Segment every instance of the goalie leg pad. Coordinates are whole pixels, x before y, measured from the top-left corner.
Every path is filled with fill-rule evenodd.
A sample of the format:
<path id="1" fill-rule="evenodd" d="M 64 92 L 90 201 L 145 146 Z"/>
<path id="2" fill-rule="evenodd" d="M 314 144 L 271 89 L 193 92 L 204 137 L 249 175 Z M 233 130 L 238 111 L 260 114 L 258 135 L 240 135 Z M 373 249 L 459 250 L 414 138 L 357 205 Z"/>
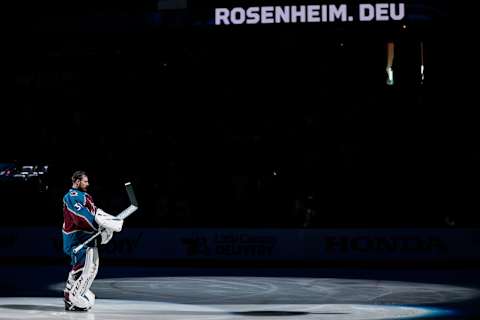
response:
<path id="1" fill-rule="evenodd" d="M 89 301 L 90 302 L 89 309 L 95 304 L 95 300 L 96 296 L 95 295 L 90 289 L 88 289 L 85 294 L 85 296 Z"/>
<path id="2" fill-rule="evenodd" d="M 83 265 L 79 268 L 75 268 L 75 267 L 69 272 L 64 291 L 64 296 L 67 301 L 68 299 L 68 295 L 72 288 L 75 282 L 80 276 L 83 270 Z"/>
<path id="3" fill-rule="evenodd" d="M 87 294 L 97 274 L 98 270 L 99 260 L 98 254 L 98 250 L 95 246 L 94 248 L 88 248 L 86 253 L 85 264 L 82 273 L 78 279 L 74 282 L 68 296 L 70 302 L 77 307 L 82 308 L 91 308 L 93 305 L 96 297 L 92 294 Z"/>

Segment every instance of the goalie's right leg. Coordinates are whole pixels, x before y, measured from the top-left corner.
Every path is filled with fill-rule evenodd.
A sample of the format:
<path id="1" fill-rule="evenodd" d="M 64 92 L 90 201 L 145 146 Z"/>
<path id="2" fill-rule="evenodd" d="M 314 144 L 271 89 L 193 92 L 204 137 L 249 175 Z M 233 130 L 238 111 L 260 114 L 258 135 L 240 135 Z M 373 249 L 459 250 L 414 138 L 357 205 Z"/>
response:
<path id="1" fill-rule="evenodd" d="M 95 301 L 95 295 L 89 290 L 92 283 L 96 276 L 98 269 L 99 260 L 98 255 L 98 250 L 95 246 L 94 248 L 89 248 L 86 250 L 85 263 L 81 275 L 75 281 L 71 286 L 68 295 L 68 299 L 65 299 L 66 306 L 67 308 L 67 300 L 74 307 L 81 310 L 77 311 L 85 311 L 91 308 Z"/>
<path id="2" fill-rule="evenodd" d="M 69 273 L 68 278 L 64 291 L 64 295 L 65 309 L 68 311 L 88 311 L 93 305 L 93 303 L 87 308 L 80 308 L 75 306 L 70 300 L 69 294 L 75 282 L 81 275 L 84 268 L 84 264 L 80 264 L 75 266 Z M 94 302 L 95 300 L 95 295 L 91 290 L 87 290 L 85 294 L 90 302 Z"/>

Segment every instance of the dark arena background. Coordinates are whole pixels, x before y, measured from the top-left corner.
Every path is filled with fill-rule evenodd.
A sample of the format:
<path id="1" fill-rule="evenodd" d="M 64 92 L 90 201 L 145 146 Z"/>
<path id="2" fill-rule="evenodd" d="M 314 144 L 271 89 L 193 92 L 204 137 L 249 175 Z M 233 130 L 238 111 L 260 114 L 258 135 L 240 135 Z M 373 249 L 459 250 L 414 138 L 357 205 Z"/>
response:
<path id="1" fill-rule="evenodd" d="M 453 75 L 476 63 L 472 40 L 466 41 L 453 28 L 453 5 L 444 0 L 410 0 L 392 2 L 244 1 L 225 0 L 93 1 L 27 1 L 16 2 L 3 16 L 9 27 L 3 49 L 8 77 L 1 110 L 0 189 L 0 319 L 347 319 L 478 319 L 480 315 L 480 224 L 478 198 L 480 175 L 476 104 L 467 100 L 477 80 Z M 70 187 L 72 172 L 85 169 L 96 206 L 115 216 L 130 204 L 123 184 L 131 182 L 138 200 L 138 210 L 124 220 L 123 228 L 108 244 L 99 246 L 99 270 L 91 287 L 97 303 L 87 312 L 64 311 L 63 291 L 71 265 L 62 248 L 62 199 Z"/>

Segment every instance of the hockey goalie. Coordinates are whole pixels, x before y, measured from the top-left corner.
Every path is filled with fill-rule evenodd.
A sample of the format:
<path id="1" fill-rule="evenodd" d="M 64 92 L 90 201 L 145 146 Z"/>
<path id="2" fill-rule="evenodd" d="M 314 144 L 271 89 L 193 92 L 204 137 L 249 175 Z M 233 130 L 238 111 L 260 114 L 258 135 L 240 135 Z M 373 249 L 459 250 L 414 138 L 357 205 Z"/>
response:
<path id="1" fill-rule="evenodd" d="M 99 264 L 98 245 L 108 243 L 111 239 L 114 232 L 119 232 L 122 230 L 123 220 L 108 214 L 99 208 L 95 207 L 92 197 L 86 192 L 89 185 L 88 178 L 85 172 L 81 171 L 76 171 L 72 177 L 72 187 L 65 195 L 63 199 L 63 209 L 64 221 L 62 230 L 63 236 L 63 247 L 65 254 L 71 258 L 71 264 L 72 268 L 68 276 L 64 293 L 65 310 L 70 311 L 87 311 L 92 308 L 95 302 L 95 295 L 90 289 L 91 285 L 97 274 Z M 91 241 L 89 241 L 95 234 L 100 234 Z"/>

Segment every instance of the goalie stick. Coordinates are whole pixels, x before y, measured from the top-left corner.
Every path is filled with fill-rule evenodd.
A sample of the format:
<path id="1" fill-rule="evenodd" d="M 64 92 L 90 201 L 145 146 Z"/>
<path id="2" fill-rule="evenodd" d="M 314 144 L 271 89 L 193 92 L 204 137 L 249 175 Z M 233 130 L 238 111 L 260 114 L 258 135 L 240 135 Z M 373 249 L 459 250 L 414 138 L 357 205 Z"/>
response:
<path id="1" fill-rule="evenodd" d="M 126 182 L 128 183 L 125 183 L 126 190 L 130 201 L 130 205 L 115 217 L 118 219 L 123 220 L 129 216 L 138 209 L 138 205 L 133 188 L 132 184 L 130 182 Z M 79 251 L 86 245 L 100 235 L 103 230 L 100 229 L 93 235 L 83 243 L 73 249 L 73 253 L 75 254 Z"/>

